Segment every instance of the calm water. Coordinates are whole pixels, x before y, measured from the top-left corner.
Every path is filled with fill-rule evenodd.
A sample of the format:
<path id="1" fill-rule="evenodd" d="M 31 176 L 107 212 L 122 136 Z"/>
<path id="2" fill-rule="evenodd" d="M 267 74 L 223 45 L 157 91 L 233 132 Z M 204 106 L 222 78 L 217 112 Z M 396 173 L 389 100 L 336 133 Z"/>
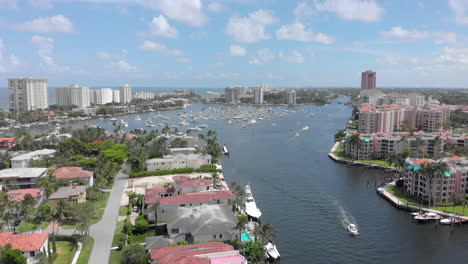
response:
<path id="1" fill-rule="evenodd" d="M 440 226 L 437 230 L 433 224 L 417 224 L 412 222 L 409 215 L 396 209 L 377 195 L 373 186 L 369 186 L 368 182 L 381 175 L 380 171 L 345 166 L 334 162 L 326 156 L 333 143 L 333 134 L 346 123 L 351 113 L 351 109 L 341 104 L 334 103 L 326 107 L 310 106 L 297 107 L 287 118 L 274 117 L 270 120 L 259 120 L 254 127 L 241 128 L 241 123 L 226 124 L 224 120 L 202 120 L 199 124 L 207 123 L 210 129 L 216 129 L 220 143 L 228 144 L 231 153 L 230 157 L 222 160 L 226 178 L 245 184 L 251 184 L 257 204 L 262 211 L 262 222 L 273 224 L 277 232 L 276 243 L 281 254 L 283 263 L 440 263 L 450 261 L 464 264 L 468 258 L 468 230 L 467 226 L 457 227 L 452 236 L 446 226 Z M 340 223 L 346 219 L 356 222 L 360 230 L 360 235 L 356 237 L 349 236 Z M 135 121 L 133 116 L 122 117 L 130 123 L 128 130 L 132 128 L 143 127 L 143 121 Z M 97 124 L 108 129 L 113 129 L 109 120 L 86 122 L 90 125 Z M 161 113 L 176 119 L 178 111 L 169 111 Z M 207 106 L 195 105 L 185 111 L 198 111 Z M 302 132 L 296 138 L 295 134 L 305 125 L 309 126 L 310 130 Z M 141 114 L 143 120 L 157 113 Z M 72 123 L 73 127 L 83 126 L 83 123 Z M 316 115 L 307 117 L 310 112 Z M 171 123 L 181 122 L 177 119 Z M 225 106 L 214 106 L 221 109 Z M 274 121 L 277 125 L 271 126 Z"/>

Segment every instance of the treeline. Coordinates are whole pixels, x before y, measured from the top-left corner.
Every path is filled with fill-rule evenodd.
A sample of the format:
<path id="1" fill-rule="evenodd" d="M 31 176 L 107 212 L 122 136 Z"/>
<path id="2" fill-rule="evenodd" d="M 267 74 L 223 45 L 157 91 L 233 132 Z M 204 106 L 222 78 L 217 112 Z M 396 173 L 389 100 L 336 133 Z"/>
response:
<path id="1" fill-rule="evenodd" d="M 220 169 L 216 169 L 216 167 L 209 166 L 205 166 L 198 169 L 189 168 L 185 168 L 166 170 L 146 171 L 144 171 L 136 173 L 133 173 L 129 176 L 132 178 L 142 177 L 153 176 L 157 176 L 175 174 L 194 173 L 196 172 L 201 173 L 205 173 L 222 172 L 222 170 Z"/>

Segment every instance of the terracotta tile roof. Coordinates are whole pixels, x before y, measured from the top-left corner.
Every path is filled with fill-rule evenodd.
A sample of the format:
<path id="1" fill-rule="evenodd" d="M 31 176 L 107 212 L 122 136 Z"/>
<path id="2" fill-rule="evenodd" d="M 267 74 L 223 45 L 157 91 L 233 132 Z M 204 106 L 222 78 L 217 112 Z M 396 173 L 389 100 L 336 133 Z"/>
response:
<path id="1" fill-rule="evenodd" d="M 170 193 L 174 193 L 174 187 L 172 186 L 168 188 L 153 188 L 145 189 L 145 195 L 150 196 L 158 195 L 163 194 Z"/>
<path id="2" fill-rule="evenodd" d="M 203 243 L 187 245 L 169 247 L 159 248 L 154 248 L 150 249 L 151 260 L 157 260 L 157 264 L 175 264 L 173 263 L 182 264 L 209 264 L 210 262 L 209 258 L 205 257 L 195 257 L 198 255 L 216 253 L 221 252 L 232 251 L 235 249 L 230 245 L 218 242 L 209 242 L 207 243 Z"/>
<path id="3" fill-rule="evenodd" d="M 207 202 L 219 199 L 233 199 L 234 195 L 231 191 L 227 190 L 221 190 L 223 191 L 200 192 L 187 193 L 183 193 L 179 195 L 167 197 L 147 196 L 145 198 L 145 203 L 150 205 L 157 201 L 159 201 L 161 205 L 168 205 L 181 204 L 194 203 Z"/>
<path id="4" fill-rule="evenodd" d="M 56 169 L 54 173 L 54 176 L 59 179 L 68 179 L 85 178 L 89 178 L 93 177 L 93 172 L 85 170 L 79 167 L 63 167 Z"/>
<path id="5" fill-rule="evenodd" d="M 421 134 L 425 134 L 426 133 L 422 130 L 419 131 L 415 133 Z"/>
<path id="6" fill-rule="evenodd" d="M 30 194 L 31 196 L 37 200 L 38 199 L 41 197 L 41 189 L 33 188 L 29 189 L 25 189 L 11 190 L 7 192 L 8 199 L 11 201 L 14 201 L 19 202 L 23 201 L 26 194 Z"/>
<path id="7" fill-rule="evenodd" d="M 193 180 L 188 180 L 178 183 L 179 186 L 187 187 L 190 186 L 207 186 L 212 184 L 212 182 L 211 180 L 203 179 L 195 179 Z"/>
<path id="8" fill-rule="evenodd" d="M 50 234 L 46 233 L 24 234 L 14 234 L 11 232 L 6 232 L 4 233 L 0 233 L 0 246 L 4 246 L 10 243 L 13 249 L 18 249 L 24 252 L 31 251 L 35 251 L 39 250 L 46 240 Z"/>
<path id="9" fill-rule="evenodd" d="M 181 175 L 177 176 L 175 176 L 174 175 L 173 180 L 178 181 L 186 180 L 189 179 L 189 176 Z"/>
<path id="10" fill-rule="evenodd" d="M 424 158 L 422 158 L 420 159 L 415 160 L 414 159 L 413 164 L 418 165 L 420 165 L 426 163 L 432 163 L 432 161 L 428 159 Z"/>
<path id="11" fill-rule="evenodd" d="M 450 160 L 455 161 L 462 161 L 463 159 L 462 158 L 457 156 L 454 156 L 450 158 Z"/>

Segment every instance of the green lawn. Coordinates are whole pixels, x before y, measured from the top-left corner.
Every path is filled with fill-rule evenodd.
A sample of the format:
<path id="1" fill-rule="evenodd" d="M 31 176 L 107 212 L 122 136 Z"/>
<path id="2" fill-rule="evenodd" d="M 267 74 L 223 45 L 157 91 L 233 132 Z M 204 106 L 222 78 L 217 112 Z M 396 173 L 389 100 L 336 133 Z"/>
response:
<path id="1" fill-rule="evenodd" d="M 141 235 L 133 235 L 131 239 L 132 239 L 132 242 L 130 243 L 134 244 L 139 243 L 137 244 L 143 243 L 145 242 L 145 238 L 148 237 L 155 236 L 155 231 L 153 230 L 148 230 L 147 232 Z"/>
<path id="2" fill-rule="evenodd" d="M 127 214 L 127 206 L 120 206 L 119 211 L 119 216 L 126 216 Z"/>
<path id="3" fill-rule="evenodd" d="M 113 250 L 111 250 L 109 261 L 109 264 L 120 264 L 121 262 L 121 251 Z"/>
<path id="4" fill-rule="evenodd" d="M 383 166 L 387 166 L 391 167 L 391 166 L 387 161 L 381 160 L 357 160 L 357 162 L 360 162 L 372 164 Z"/>
<path id="5" fill-rule="evenodd" d="M 26 221 L 22 221 L 17 230 L 20 232 L 23 232 L 34 231 L 38 228 L 45 229 L 49 224 L 49 222 L 41 222 L 40 224 L 36 224 L 32 222 Z"/>
<path id="6" fill-rule="evenodd" d="M 122 234 L 122 229 L 125 221 L 119 221 L 117 224 L 113 239 L 112 246 L 113 247 L 117 247 L 120 238 L 125 236 L 126 235 Z M 149 230 L 145 233 L 140 235 L 135 235 L 131 237 L 131 244 L 139 244 L 144 242 L 146 237 L 154 236 L 154 230 Z M 121 251 L 117 250 L 111 250 L 109 261 L 110 264 L 120 264 L 121 255 Z"/>
<path id="7" fill-rule="evenodd" d="M 54 260 L 53 264 L 69 264 L 72 262 L 74 255 L 76 251 L 75 245 L 73 243 L 66 241 L 58 241 L 56 242 L 57 252 L 57 258 Z"/>
<path id="8" fill-rule="evenodd" d="M 83 248 L 77 261 L 77 264 L 88 264 L 91 252 L 93 248 L 94 243 L 94 239 L 92 237 L 88 237 L 88 241 L 85 247 Z"/>
<path id="9" fill-rule="evenodd" d="M 410 195 L 409 195 L 405 192 L 399 188 L 395 186 L 393 186 L 386 189 L 387 192 L 393 195 L 397 198 L 403 203 L 406 204 L 406 203 L 410 204 L 419 205 L 420 201 L 419 201 L 415 199 Z"/>
<path id="10" fill-rule="evenodd" d="M 104 199 L 100 200 L 102 201 L 92 202 L 96 209 L 96 218 L 92 219 L 91 221 L 91 225 L 95 224 L 101 220 L 105 210 L 110 194 L 110 192 L 104 192 Z M 60 226 L 62 227 L 60 228 L 67 229 L 72 229 L 76 228 L 76 224 L 65 224 Z"/>

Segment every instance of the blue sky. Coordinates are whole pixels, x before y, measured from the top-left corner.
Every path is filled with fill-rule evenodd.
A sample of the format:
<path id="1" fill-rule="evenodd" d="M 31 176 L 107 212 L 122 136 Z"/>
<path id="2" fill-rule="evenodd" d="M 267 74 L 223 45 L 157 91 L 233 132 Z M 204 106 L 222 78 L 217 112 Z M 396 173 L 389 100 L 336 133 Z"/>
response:
<path id="1" fill-rule="evenodd" d="M 401 0 L 141 0 L 0 0 L 0 78 L 27 76 L 48 78 L 51 86 L 75 83 L 88 86 L 131 84 L 135 86 L 174 87 L 222 87 L 230 85 L 255 85 L 263 83 L 273 87 L 336 86 L 360 86 L 360 72 L 369 69 L 377 71 L 377 84 L 381 87 L 467 87 L 468 59 L 468 0 L 435 0 L 423 1 Z"/>

